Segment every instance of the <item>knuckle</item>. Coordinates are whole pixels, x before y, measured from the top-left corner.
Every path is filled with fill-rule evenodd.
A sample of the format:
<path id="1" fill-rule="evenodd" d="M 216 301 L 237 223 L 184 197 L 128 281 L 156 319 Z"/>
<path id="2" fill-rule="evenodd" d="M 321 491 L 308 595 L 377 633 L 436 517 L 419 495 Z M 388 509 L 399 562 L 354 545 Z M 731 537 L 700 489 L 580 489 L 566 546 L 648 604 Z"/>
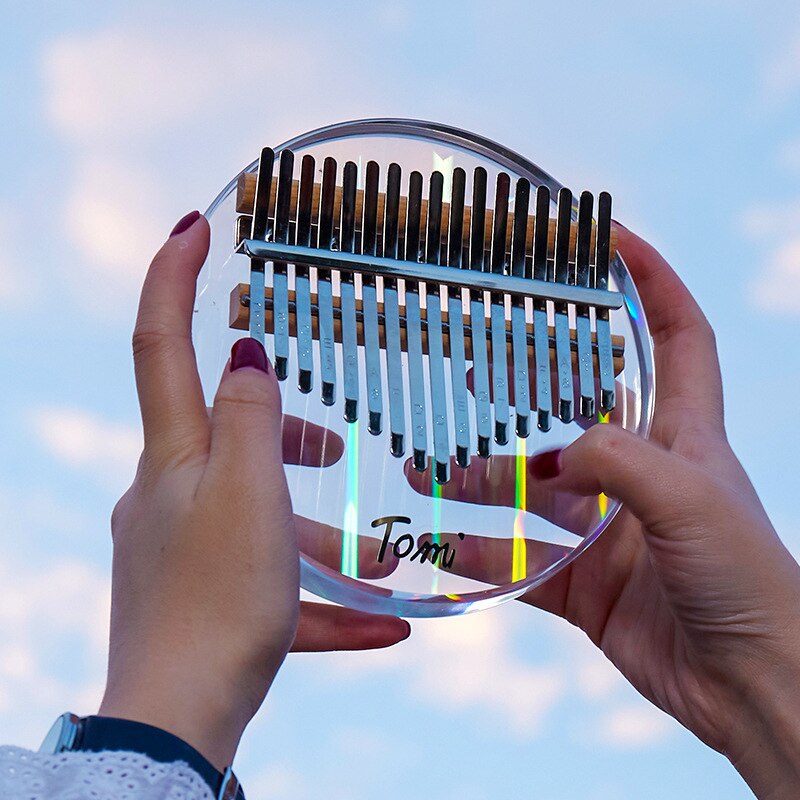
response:
<path id="1" fill-rule="evenodd" d="M 582 435 L 582 442 L 586 457 L 590 459 L 607 460 L 619 457 L 622 453 L 625 446 L 626 434 L 615 425 L 605 424 L 596 424 Z"/>
<path id="2" fill-rule="evenodd" d="M 145 357 L 152 353 L 170 348 L 170 343 L 178 339 L 182 338 L 182 334 L 178 334 L 165 321 L 154 319 L 146 319 L 137 322 L 132 338 L 132 346 L 134 359 Z"/>
<path id="3" fill-rule="evenodd" d="M 242 413 L 251 410 L 271 411 L 280 408 L 280 393 L 274 382 L 264 380 L 259 376 L 248 376 L 243 375 L 230 378 L 221 386 L 216 399 L 215 405 L 230 408 Z"/>

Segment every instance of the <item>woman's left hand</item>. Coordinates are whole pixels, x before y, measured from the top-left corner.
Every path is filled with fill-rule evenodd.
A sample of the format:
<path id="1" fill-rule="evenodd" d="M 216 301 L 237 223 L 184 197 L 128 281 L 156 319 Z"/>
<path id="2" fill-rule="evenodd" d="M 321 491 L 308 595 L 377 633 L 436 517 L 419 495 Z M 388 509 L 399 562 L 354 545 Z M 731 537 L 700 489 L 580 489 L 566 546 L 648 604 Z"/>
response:
<path id="1" fill-rule="evenodd" d="M 117 504 L 111 521 L 114 546 L 109 668 L 100 714 L 145 722 L 166 729 L 193 745 L 221 770 L 231 763 L 242 732 L 261 704 L 288 650 L 361 649 L 391 645 L 407 637 L 410 628 L 400 619 L 365 614 L 333 606 L 305 603 L 299 616 L 298 553 L 292 510 L 282 464 L 281 415 L 279 386 L 262 346 L 253 339 L 239 340 L 222 377 L 211 414 L 206 408 L 190 334 L 197 276 L 209 246 L 209 226 L 197 211 L 181 220 L 150 266 L 142 292 L 133 343 L 136 377 L 144 430 L 144 448 L 133 484 Z"/>

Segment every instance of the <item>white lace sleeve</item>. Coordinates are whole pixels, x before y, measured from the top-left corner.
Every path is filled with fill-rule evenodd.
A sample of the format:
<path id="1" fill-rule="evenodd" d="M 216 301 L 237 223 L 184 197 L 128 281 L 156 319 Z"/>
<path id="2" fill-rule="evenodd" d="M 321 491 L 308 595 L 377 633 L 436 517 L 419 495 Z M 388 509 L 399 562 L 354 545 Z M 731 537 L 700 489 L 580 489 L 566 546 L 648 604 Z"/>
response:
<path id="1" fill-rule="evenodd" d="M 211 791 L 203 779 L 184 762 L 161 763 L 140 754 L 125 751 L 87 752 L 69 752 L 56 755 L 39 753 L 12 746 L 1 746 L 0 751 L 0 797 L 4 800 L 214 800 Z"/>

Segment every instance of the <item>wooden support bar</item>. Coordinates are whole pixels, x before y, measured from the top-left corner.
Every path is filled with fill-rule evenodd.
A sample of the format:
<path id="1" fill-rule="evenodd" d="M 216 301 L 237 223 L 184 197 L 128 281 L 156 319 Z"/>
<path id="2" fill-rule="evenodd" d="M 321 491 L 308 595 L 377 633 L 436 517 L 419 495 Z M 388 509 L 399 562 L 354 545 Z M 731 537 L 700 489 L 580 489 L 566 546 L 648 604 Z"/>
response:
<path id="1" fill-rule="evenodd" d="M 230 297 L 229 327 L 238 330 L 249 330 L 249 305 L 245 299 L 249 297 L 249 284 L 241 283 L 233 288 Z M 614 356 L 614 371 L 617 376 L 624 369 L 624 337 L 616 335 L 611 337 Z M 272 287 L 265 287 L 265 333 L 271 333 L 273 329 Z M 316 312 L 317 302 L 316 294 L 311 294 L 313 339 L 319 340 L 319 320 Z M 296 316 L 292 308 L 294 301 L 294 291 L 289 291 L 290 310 L 289 317 L 289 336 L 296 336 Z M 552 369 L 556 368 L 554 336 L 554 327 L 548 326 Z M 467 359 L 472 360 L 471 333 L 468 328 L 465 332 L 465 350 Z M 341 343 L 341 318 L 334 318 L 335 341 Z M 364 345 L 363 321 L 359 319 L 357 324 L 358 345 Z M 385 348 L 385 330 L 382 319 L 379 323 L 380 347 Z M 423 352 L 428 353 L 427 327 L 423 327 L 422 336 Z M 406 329 L 401 327 L 401 349 L 407 353 Z M 444 332 L 443 339 L 445 357 L 449 357 L 449 335 Z M 572 349 L 572 367 L 577 371 L 577 351 Z M 573 327 L 570 331 L 571 342 L 576 342 L 576 331 Z M 533 360 L 533 343 L 528 345 L 529 360 Z M 528 322 L 526 331 L 530 337 L 533 333 L 533 326 Z M 507 352 L 511 358 L 511 343 L 510 338 L 507 342 Z M 593 352 L 593 358 L 596 372 L 598 368 L 597 355 Z M 361 300 L 356 300 L 357 313 L 362 310 Z M 379 316 L 383 314 L 383 303 L 378 303 Z M 448 323 L 448 314 L 443 310 L 443 322 Z M 596 336 L 593 332 L 592 337 L 593 351 L 596 343 Z M 338 309 L 338 297 L 334 296 L 334 308 Z M 400 305 L 400 318 L 404 318 L 404 307 Z M 422 319 L 426 320 L 426 309 L 422 308 Z M 505 323 L 510 333 L 510 319 Z"/>
<path id="2" fill-rule="evenodd" d="M 252 214 L 256 180 L 256 173 L 244 173 L 239 177 L 236 199 L 236 209 L 238 213 Z M 399 235 L 402 240 L 405 233 L 406 205 L 407 198 L 401 195 L 399 210 Z M 446 243 L 450 209 L 449 203 L 442 203 L 442 241 Z M 549 232 L 548 247 L 549 257 L 554 257 L 556 220 L 552 218 L 549 222 Z M 471 208 L 465 205 L 463 231 L 465 248 L 469 243 Z M 485 242 L 491 242 L 493 226 L 493 211 L 487 208 L 485 223 Z M 299 181 L 293 181 L 290 212 L 290 218 L 295 219 L 299 185 Z M 312 219 L 317 219 L 321 184 L 315 182 L 313 192 L 313 201 Z M 359 188 L 356 199 L 356 219 L 358 228 L 363 215 L 363 191 Z M 574 260 L 577 235 L 577 223 L 572 223 L 570 233 L 570 260 Z M 535 215 L 528 215 L 527 236 L 529 256 L 533 240 Z M 508 213 L 506 252 L 510 253 L 514 214 Z M 385 193 L 380 193 L 378 197 L 377 219 L 382 220 L 384 215 Z M 611 258 L 616 254 L 616 232 L 612 227 Z M 595 253 L 595 242 L 596 226 L 592 223 L 591 253 Z M 336 186 L 336 208 L 340 207 L 342 187 Z M 422 200 L 422 220 L 427 219 L 427 200 Z M 277 178 L 273 178 L 272 198 L 276 197 L 277 185 Z"/>

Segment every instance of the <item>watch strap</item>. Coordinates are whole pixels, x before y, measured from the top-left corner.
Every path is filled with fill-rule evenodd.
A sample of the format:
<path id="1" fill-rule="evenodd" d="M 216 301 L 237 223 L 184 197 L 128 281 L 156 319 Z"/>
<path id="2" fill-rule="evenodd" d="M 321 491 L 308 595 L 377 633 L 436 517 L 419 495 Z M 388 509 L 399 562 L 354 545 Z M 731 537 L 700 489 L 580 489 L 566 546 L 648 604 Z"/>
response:
<path id="1" fill-rule="evenodd" d="M 179 737 L 158 727 L 135 721 L 102 716 L 89 716 L 81 719 L 71 750 L 98 752 L 111 750 L 116 751 L 121 750 L 137 752 L 162 763 L 184 761 L 205 780 L 217 800 L 245 800 L 242 789 L 230 768 L 221 773 L 197 750 Z"/>

